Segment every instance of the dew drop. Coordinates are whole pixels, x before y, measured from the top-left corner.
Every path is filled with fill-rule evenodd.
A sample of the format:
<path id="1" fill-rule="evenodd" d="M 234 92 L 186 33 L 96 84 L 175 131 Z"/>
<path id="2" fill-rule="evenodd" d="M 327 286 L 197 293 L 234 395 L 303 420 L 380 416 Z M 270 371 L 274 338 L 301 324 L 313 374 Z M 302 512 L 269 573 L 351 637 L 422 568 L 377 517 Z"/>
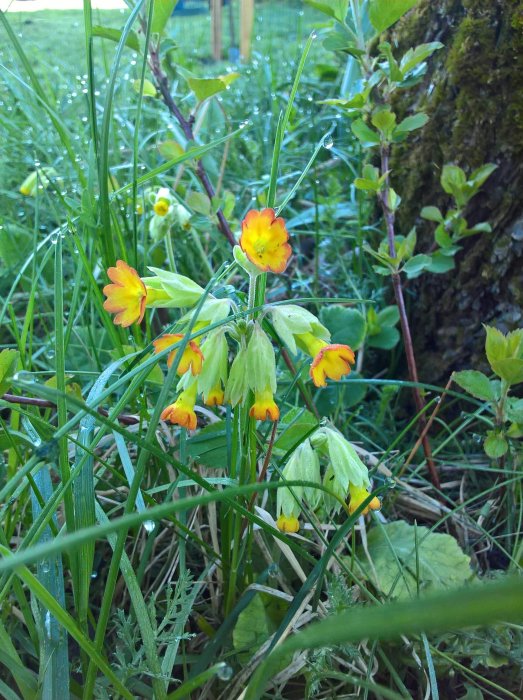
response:
<path id="1" fill-rule="evenodd" d="M 217 675 L 219 679 L 223 681 L 227 681 L 231 679 L 233 675 L 233 670 L 231 666 L 224 662 L 219 665 L 220 666 L 217 671 Z"/>
<path id="2" fill-rule="evenodd" d="M 323 141 L 323 147 L 328 150 L 332 149 L 334 144 L 334 142 L 332 137 L 330 134 L 326 136 L 325 137 Z"/>

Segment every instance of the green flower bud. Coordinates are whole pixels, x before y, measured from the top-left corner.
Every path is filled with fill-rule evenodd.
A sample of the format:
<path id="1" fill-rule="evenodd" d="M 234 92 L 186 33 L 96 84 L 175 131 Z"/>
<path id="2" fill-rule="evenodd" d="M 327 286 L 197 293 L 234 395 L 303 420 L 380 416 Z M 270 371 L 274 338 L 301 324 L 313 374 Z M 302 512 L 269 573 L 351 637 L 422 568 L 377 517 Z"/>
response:
<path id="1" fill-rule="evenodd" d="M 266 333 L 262 329 L 259 323 L 255 323 L 253 330 L 247 349 L 247 369 L 249 385 L 254 392 L 260 392 L 269 388 L 274 395 L 277 385 L 276 378 L 276 367 L 274 351 L 272 344 Z"/>
<path id="2" fill-rule="evenodd" d="M 235 260 L 245 271 L 251 277 L 256 277 L 260 274 L 262 274 L 262 271 L 252 263 L 250 261 L 239 245 L 235 245 L 233 249 L 233 255 Z"/>
<path id="3" fill-rule="evenodd" d="M 205 403 L 209 395 L 218 384 L 225 385 L 227 377 L 228 355 L 228 346 L 224 330 L 221 328 L 209 333 L 201 348 L 204 358 L 201 372 L 198 376 L 198 390 L 202 393 Z"/>
<path id="4" fill-rule="evenodd" d="M 167 293 L 171 301 L 162 300 L 155 304 L 150 305 L 168 308 L 180 308 L 186 306 L 192 306 L 197 302 L 205 290 L 189 278 L 172 272 L 164 270 L 154 267 L 147 268 L 157 276 L 142 279 L 146 286 L 157 290 L 161 289 Z"/>
<path id="5" fill-rule="evenodd" d="M 305 440 L 293 451 L 282 472 L 282 478 L 286 481 L 306 481 L 321 484 L 320 465 L 318 456 L 313 449 L 309 440 Z M 321 491 L 312 487 L 292 486 L 292 491 L 285 487 L 279 488 L 277 494 L 277 513 L 289 517 L 298 517 L 301 511 L 300 501 L 304 498 L 314 510 L 317 506 L 321 497 Z"/>
<path id="6" fill-rule="evenodd" d="M 326 426 L 314 432 L 310 439 L 314 447 L 329 458 L 334 474 L 346 496 L 350 483 L 358 487 L 363 486 L 367 487 L 370 483 L 367 468 L 361 460 L 352 445 L 336 429 Z"/>
<path id="7" fill-rule="evenodd" d="M 51 167 L 42 167 L 30 173 L 26 178 L 19 188 L 20 193 L 26 196 L 35 196 L 37 191 L 37 187 L 47 188 L 50 181 L 49 177 L 56 177 L 56 171 Z"/>
<path id="8" fill-rule="evenodd" d="M 345 501 L 347 497 L 347 489 L 344 489 L 343 486 L 337 478 L 332 465 L 329 465 L 325 473 L 323 481 L 324 486 L 331 492 L 343 501 Z M 338 513 L 342 506 L 340 502 L 335 497 L 330 495 L 329 493 L 323 492 L 323 498 L 326 508 L 333 513 Z"/>
<path id="9" fill-rule="evenodd" d="M 241 346 L 231 366 L 230 371 L 225 390 L 225 401 L 234 407 L 245 400 L 249 391 L 249 387 L 247 371 L 247 349 Z"/>

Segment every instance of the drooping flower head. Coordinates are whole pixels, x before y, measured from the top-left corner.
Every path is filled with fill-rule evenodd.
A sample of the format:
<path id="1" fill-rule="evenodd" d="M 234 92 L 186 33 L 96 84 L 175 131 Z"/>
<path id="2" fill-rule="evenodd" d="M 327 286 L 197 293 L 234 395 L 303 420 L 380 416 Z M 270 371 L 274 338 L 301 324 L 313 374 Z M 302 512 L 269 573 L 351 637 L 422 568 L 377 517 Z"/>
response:
<path id="1" fill-rule="evenodd" d="M 352 515 L 359 507 L 370 495 L 369 491 L 365 487 L 355 486 L 352 482 L 349 486 L 350 498 L 349 507 L 349 511 Z M 381 507 L 381 503 L 378 497 L 373 497 L 361 514 L 361 515 L 365 515 L 371 510 L 379 510 Z"/>
<path id="2" fill-rule="evenodd" d="M 278 518 L 276 522 L 276 526 L 281 532 L 288 533 L 297 533 L 299 530 L 299 523 L 298 518 L 292 516 L 288 517 L 282 514 Z"/>
<path id="3" fill-rule="evenodd" d="M 108 268 L 107 273 L 113 284 L 105 285 L 103 292 L 107 298 L 103 305 L 105 310 L 111 313 L 115 313 L 114 323 L 125 328 L 136 322 L 141 323 L 145 312 L 147 293 L 146 287 L 136 271 L 122 260 L 118 260 L 115 267 Z"/>
<path id="4" fill-rule="evenodd" d="M 264 421 L 266 420 L 275 421 L 279 420 L 280 412 L 278 406 L 274 400 L 272 391 L 269 386 L 267 389 L 260 392 L 255 392 L 255 401 L 251 408 L 250 407 L 249 415 L 257 420 Z"/>
<path id="5" fill-rule="evenodd" d="M 253 210 L 248 212 L 242 223 L 242 233 L 240 239 L 240 245 L 250 261 L 262 272 L 270 271 L 277 274 L 284 273 L 293 250 L 288 242 L 289 236 L 283 218 L 276 217 L 274 209 L 267 208 L 261 211 Z"/>
<path id="6" fill-rule="evenodd" d="M 311 333 L 306 333 L 296 337 L 298 344 L 306 350 L 313 358 L 309 372 L 315 386 L 320 387 L 326 386 L 326 377 L 338 381 L 341 377 L 350 373 L 351 369 L 350 365 L 355 363 L 355 356 L 353 351 L 349 346 L 341 344 L 329 344 L 324 340 L 317 338 Z"/>
<path id="7" fill-rule="evenodd" d="M 193 376 L 197 375 L 201 372 L 204 356 L 196 341 L 189 341 L 184 349 L 177 368 L 177 374 L 181 376 L 189 370 Z M 155 348 L 155 352 L 159 353 L 168 348 L 178 343 L 184 338 L 184 334 L 166 334 L 153 342 Z M 168 354 L 167 365 L 170 368 L 178 352 L 178 347 Z"/>
<path id="8" fill-rule="evenodd" d="M 277 421 L 280 415 L 280 411 L 273 397 L 276 390 L 276 367 L 274 349 L 270 340 L 257 321 L 254 325 L 247 349 L 247 360 L 246 367 L 250 389 L 255 393 L 255 401 L 248 414 L 258 420 L 266 420 Z"/>
<path id="9" fill-rule="evenodd" d="M 175 402 L 164 409 L 161 415 L 161 419 L 191 430 L 195 430 L 197 426 L 197 418 L 194 409 L 197 392 L 197 384 L 194 382 L 178 396 Z"/>

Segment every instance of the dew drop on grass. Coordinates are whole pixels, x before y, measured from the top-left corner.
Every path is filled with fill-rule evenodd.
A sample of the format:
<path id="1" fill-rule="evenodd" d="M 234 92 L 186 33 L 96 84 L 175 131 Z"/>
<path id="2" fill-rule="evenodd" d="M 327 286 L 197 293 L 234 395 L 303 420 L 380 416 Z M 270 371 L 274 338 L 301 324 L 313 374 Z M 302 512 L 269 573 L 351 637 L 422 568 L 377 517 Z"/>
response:
<path id="1" fill-rule="evenodd" d="M 143 522 L 143 526 L 145 530 L 149 533 L 153 532 L 153 531 L 155 527 L 155 522 L 151 520 L 147 520 Z"/>
<path id="2" fill-rule="evenodd" d="M 44 560 L 42 563 L 42 571 L 45 573 L 49 573 L 50 569 L 50 564 L 48 560 Z"/>
<path id="3" fill-rule="evenodd" d="M 323 147 L 328 150 L 332 149 L 334 144 L 334 142 L 332 137 L 330 134 L 326 136 L 325 137 L 323 141 Z"/>
<path id="4" fill-rule="evenodd" d="M 219 679 L 223 681 L 227 681 L 231 679 L 233 675 L 233 670 L 231 666 L 224 662 L 223 661 L 217 671 L 217 675 Z"/>

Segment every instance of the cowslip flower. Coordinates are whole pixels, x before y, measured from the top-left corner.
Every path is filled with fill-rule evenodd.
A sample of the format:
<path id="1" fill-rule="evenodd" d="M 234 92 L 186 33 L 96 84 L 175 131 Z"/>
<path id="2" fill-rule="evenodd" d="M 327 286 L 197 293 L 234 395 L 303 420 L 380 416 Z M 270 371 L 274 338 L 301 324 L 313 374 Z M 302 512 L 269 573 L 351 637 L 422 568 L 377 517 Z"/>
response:
<path id="1" fill-rule="evenodd" d="M 288 533 L 295 533 L 299 531 L 299 522 L 297 518 L 293 516 L 288 517 L 282 514 L 278 518 L 276 522 L 276 526 L 281 532 Z"/>
<path id="2" fill-rule="evenodd" d="M 223 405 L 224 401 L 224 391 L 222 387 L 221 382 L 212 388 L 204 397 L 204 401 L 205 405 L 210 406 L 216 406 Z"/>
<path id="3" fill-rule="evenodd" d="M 201 372 L 204 358 L 203 354 L 196 341 L 190 340 L 184 349 L 177 368 L 177 374 L 180 376 L 190 370 L 193 376 L 197 375 Z M 153 342 L 155 348 L 155 352 L 159 353 L 177 343 L 184 338 L 184 334 L 166 334 Z M 178 347 L 168 354 L 167 365 L 170 368 L 178 352 Z"/>
<path id="4" fill-rule="evenodd" d="M 197 418 L 194 409 L 197 392 L 197 385 L 194 383 L 181 393 L 173 404 L 171 404 L 164 409 L 161 415 L 161 419 L 191 430 L 195 430 L 197 426 Z"/>
<path id="5" fill-rule="evenodd" d="M 355 486 L 352 482 L 349 486 L 350 499 L 349 506 L 349 511 L 352 515 L 359 507 L 370 495 L 369 491 L 365 488 L 361 486 Z M 365 515 L 371 510 L 379 510 L 381 507 L 381 503 L 378 497 L 373 497 L 361 514 L 361 515 Z"/>
<path id="6" fill-rule="evenodd" d="M 308 438 L 293 451 L 282 471 L 282 479 L 287 482 L 298 481 L 305 481 L 320 484 L 321 480 L 319 459 Z M 306 486 L 299 486 L 293 485 L 292 490 L 284 485 L 277 490 L 277 497 L 276 512 L 288 518 L 297 518 L 301 511 L 301 499 L 305 499 L 313 509 L 318 505 L 321 493 L 317 488 Z"/>
<path id="7" fill-rule="evenodd" d="M 144 317 L 147 297 L 147 288 L 135 270 L 122 260 L 118 260 L 115 267 L 108 268 L 107 273 L 113 284 L 106 285 L 103 290 L 107 298 L 103 305 L 104 309 L 111 313 L 115 313 L 114 323 L 125 328 L 136 322 L 140 323 Z"/>
<path id="8" fill-rule="evenodd" d="M 247 256 L 250 262 L 254 264 L 260 271 L 265 272 L 270 271 L 277 274 L 284 273 L 293 250 L 288 242 L 289 236 L 283 218 L 276 217 L 274 209 L 268 208 L 261 211 L 253 210 L 248 212 L 242 223 L 242 231 L 239 242 L 241 248 Z"/>
<path id="9" fill-rule="evenodd" d="M 198 378 L 198 389 L 201 393 L 205 404 L 209 406 L 215 406 L 224 404 L 224 392 L 223 388 L 227 380 L 228 358 L 228 346 L 224 330 L 221 328 L 210 332 L 207 336 L 202 346 L 202 350 L 206 359 L 203 364 L 202 370 Z"/>
<path id="10" fill-rule="evenodd" d="M 255 403 L 250 407 L 249 415 L 257 420 L 263 421 L 266 420 L 275 421 L 279 420 L 280 412 L 278 407 L 274 400 L 272 391 L 269 386 L 268 388 L 260 392 L 255 392 Z"/>
<path id="11" fill-rule="evenodd" d="M 350 373 L 351 369 L 350 365 L 355 363 L 355 356 L 353 351 L 349 346 L 341 344 L 329 344 L 324 340 L 316 337 L 311 333 L 306 333 L 295 337 L 299 345 L 305 349 L 307 353 L 313 357 L 309 373 L 316 387 L 326 387 L 326 378 L 337 380 L 341 379 L 341 377 Z"/>

